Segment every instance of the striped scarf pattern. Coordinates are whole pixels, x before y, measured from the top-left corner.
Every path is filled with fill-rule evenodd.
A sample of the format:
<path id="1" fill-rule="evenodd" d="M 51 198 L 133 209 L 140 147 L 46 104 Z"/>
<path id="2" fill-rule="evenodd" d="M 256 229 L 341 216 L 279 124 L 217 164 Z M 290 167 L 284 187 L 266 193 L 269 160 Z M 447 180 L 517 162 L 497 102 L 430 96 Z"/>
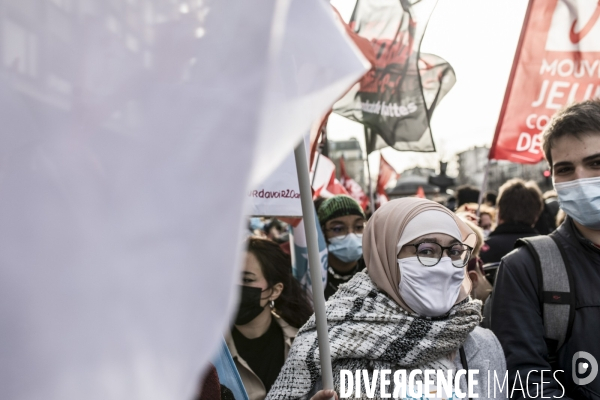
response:
<path id="1" fill-rule="evenodd" d="M 371 371 L 375 369 L 407 370 L 407 377 L 411 369 L 425 369 L 448 370 L 454 368 L 449 355 L 457 351 L 481 320 L 481 302 L 468 298 L 454 306 L 446 317 L 428 318 L 408 313 L 383 292 L 378 289 L 367 274 L 359 272 L 347 283 L 341 286 L 326 304 L 326 310 L 335 388 L 339 394 L 340 370 L 344 369 L 354 371 L 364 369 Z M 320 363 L 314 314 L 299 331 L 285 364 L 267 396 L 267 400 L 303 398 L 320 378 Z"/>

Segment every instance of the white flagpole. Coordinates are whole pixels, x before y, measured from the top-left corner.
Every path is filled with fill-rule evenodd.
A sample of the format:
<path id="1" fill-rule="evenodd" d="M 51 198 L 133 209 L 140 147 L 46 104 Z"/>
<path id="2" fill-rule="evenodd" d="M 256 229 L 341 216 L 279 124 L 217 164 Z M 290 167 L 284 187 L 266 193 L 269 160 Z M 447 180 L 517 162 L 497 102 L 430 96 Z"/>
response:
<path id="1" fill-rule="evenodd" d="M 488 156 L 488 160 L 484 170 L 484 175 L 482 184 L 481 189 L 479 194 L 477 211 L 476 214 L 477 218 L 481 217 L 480 216 L 480 210 L 483 199 L 484 193 L 487 187 L 489 171 L 490 166 L 491 162 L 491 160 Z"/>
<path id="2" fill-rule="evenodd" d="M 325 302 L 323 285 L 322 281 L 321 264 L 319 253 L 317 230 L 315 224 L 315 213 L 308 167 L 307 156 L 304 140 L 301 140 L 294 150 L 298 178 L 305 232 L 308 254 L 308 258 L 312 288 L 313 301 L 318 339 L 321 368 L 321 377 L 324 390 L 334 390 L 327 322 L 325 312 Z"/>
<path id="3" fill-rule="evenodd" d="M 322 149 L 320 145 L 318 145 L 317 148 L 317 156 L 313 173 L 313 177 L 311 183 L 311 188 L 313 187 L 316 176 L 317 171 L 321 153 L 322 151 Z"/>
<path id="4" fill-rule="evenodd" d="M 372 215 L 375 211 L 375 200 L 374 191 L 372 185 L 372 179 L 371 175 L 370 164 L 368 158 L 368 153 L 366 157 L 367 167 L 368 181 L 369 189 L 369 193 L 371 204 L 371 213 Z"/>
<path id="5" fill-rule="evenodd" d="M 364 129 L 365 139 L 365 152 L 366 156 L 365 159 L 367 164 L 368 184 L 369 194 L 371 205 L 371 216 L 375 211 L 375 200 L 374 191 L 372 187 L 372 180 L 369 160 L 368 145 L 368 141 L 367 128 L 365 125 Z"/>

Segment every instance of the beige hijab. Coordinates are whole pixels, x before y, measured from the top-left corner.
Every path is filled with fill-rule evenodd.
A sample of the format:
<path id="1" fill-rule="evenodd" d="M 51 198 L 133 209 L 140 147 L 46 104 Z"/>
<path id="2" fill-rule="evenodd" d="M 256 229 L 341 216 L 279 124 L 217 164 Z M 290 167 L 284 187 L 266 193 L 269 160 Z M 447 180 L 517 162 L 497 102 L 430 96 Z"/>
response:
<path id="1" fill-rule="evenodd" d="M 413 312 L 406 304 L 399 294 L 400 272 L 397 261 L 397 246 L 404 230 L 409 221 L 422 212 L 433 210 L 444 212 L 452 217 L 456 223 L 462 236 L 462 242 L 473 248 L 476 243 L 476 235 L 460 218 L 443 206 L 433 201 L 417 198 L 404 198 L 391 201 L 380 208 L 372 215 L 368 222 L 363 235 L 363 254 L 369 276 L 379 289 L 385 292 L 405 310 Z M 469 295 L 471 288 L 471 282 L 466 272 L 465 277 L 456 302 L 460 302 Z M 437 233 L 433 231 L 429 233 Z"/>

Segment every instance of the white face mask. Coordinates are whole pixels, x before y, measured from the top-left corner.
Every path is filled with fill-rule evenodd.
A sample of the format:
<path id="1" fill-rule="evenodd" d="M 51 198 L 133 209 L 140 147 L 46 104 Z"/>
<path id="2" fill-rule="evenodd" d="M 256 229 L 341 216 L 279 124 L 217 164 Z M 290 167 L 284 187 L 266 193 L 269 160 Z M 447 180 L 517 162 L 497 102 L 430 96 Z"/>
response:
<path id="1" fill-rule="evenodd" d="M 456 302 L 464 277 L 464 268 L 456 268 L 449 257 L 443 257 L 437 265 L 430 267 L 423 266 L 416 256 L 398 260 L 401 276 L 399 287 L 399 292 L 402 298 L 411 309 L 421 316 L 436 317 L 446 314 Z"/>
<path id="2" fill-rule="evenodd" d="M 553 184 L 557 192 L 560 205 L 564 212 L 580 224 L 591 229 L 600 230 L 600 177 L 588 178 Z"/>

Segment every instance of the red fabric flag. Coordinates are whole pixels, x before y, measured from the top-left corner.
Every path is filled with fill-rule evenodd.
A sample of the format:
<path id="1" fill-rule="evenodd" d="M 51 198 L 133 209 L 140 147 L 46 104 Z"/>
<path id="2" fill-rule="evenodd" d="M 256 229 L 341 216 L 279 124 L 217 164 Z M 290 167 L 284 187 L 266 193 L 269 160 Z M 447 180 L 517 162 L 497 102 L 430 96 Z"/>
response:
<path id="1" fill-rule="evenodd" d="M 397 179 L 399 175 L 391 165 L 380 154 L 380 159 L 379 176 L 378 176 L 376 192 L 377 193 L 376 208 L 381 206 L 389 201 L 385 188 L 389 182 L 392 178 Z"/>
<path id="2" fill-rule="evenodd" d="M 598 55 L 600 51 L 600 24 L 598 20 L 600 13 L 600 5 L 597 1 L 555 0 L 530 0 L 525 18 L 523 27 L 489 157 L 495 159 L 530 164 L 537 163 L 543 159 L 543 153 L 541 149 L 541 133 L 555 112 L 567 104 L 600 96 L 600 77 L 598 73 Z"/>
<path id="3" fill-rule="evenodd" d="M 331 179 L 326 189 L 327 191 L 333 195 L 337 195 L 342 194 L 349 195 L 348 191 L 345 188 L 341 183 L 335 176 L 335 174 L 333 174 Z"/>
<path id="4" fill-rule="evenodd" d="M 339 161 L 340 163 L 340 182 L 344 187 L 350 196 L 356 200 L 360 204 L 362 209 L 366 212 L 369 202 L 369 198 L 364 192 L 360 185 L 348 175 L 345 166 L 345 161 L 342 156 Z"/>
<path id="5" fill-rule="evenodd" d="M 312 169 L 316 166 L 316 175 L 313 182 L 313 198 L 322 197 L 331 197 L 338 194 L 349 194 L 336 177 L 335 174 L 336 170 L 335 165 L 329 158 L 321 154 L 318 159 L 318 166 L 315 159 L 315 165 Z M 313 170 L 310 174 L 315 174 Z"/>

